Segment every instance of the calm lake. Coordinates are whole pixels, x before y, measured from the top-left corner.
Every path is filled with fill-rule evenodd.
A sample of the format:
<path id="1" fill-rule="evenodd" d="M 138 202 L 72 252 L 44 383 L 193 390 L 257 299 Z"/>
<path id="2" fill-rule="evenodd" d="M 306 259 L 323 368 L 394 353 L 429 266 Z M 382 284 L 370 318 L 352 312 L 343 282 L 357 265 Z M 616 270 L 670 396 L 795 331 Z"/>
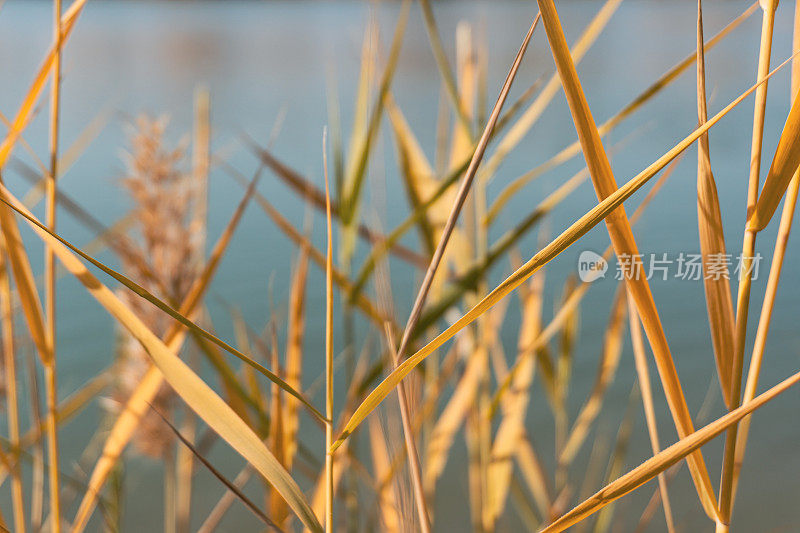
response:
<path id="1" fill-rule="evenodd" d="M 265 144 L 278 115 L 286 115 L 273 149 L 285 162 L 321 186 L 321 134 L 328 121 L 326 91 L 335 79 L 345 132 L 350 131 L 363 33 L 372 13 L 380 20 L 382 45 L 387 49 L 399 5 L 355 2 L 96 2 L 88 3 L 64 52 L 62 143 L 67 147 L 99 112 L 113 112 L 109 124 L 62 179 L 59 186 L 105 224 L 114 223 L 131 205 L 119 182 L 124 170 L 121 154 L 126 145 L 125 121 L 141 112 L 170 115 L 170 140 L 176 144 L 191 131 L 194 88 L 205 83 L 212 97 L 213 149 L 227 154 L 232 165 L 251 176 L 259 162 L 240 141 L 245 133 Z M 696 47 L 694 1 L 631 1 L 624 2 L 578 68 L 595 119 L 605 121 Z M 796 531 L 800 520 L 800 389 L 788 391 L 755 415 L 733 519 L 738 532 Z M 295 248 L 254 203 L 249 208 L 206 299 L 217 331 L 224 339 L 234 338 L 227 303 L 239 307 L 248 323 L 259 331 L 271 315 L 271 300 L 284 316 Z M 702 282 L 671 278 L 650 281 L 690 408 L 697 413 L 711 388 L 710 421 L 725 413 L 715 374 Z M 687 135 L 697 122 L 694 67 L 608 136 L 606 147 L 626 141 L 611 159 L 619 183 L 625 182 Z M 59 392 L 64 398 L 114 361 L 117 335 L 113 321 L 74 279 L 59 280 Z M 13 117 L 51 40 L 51 3 L 8 0 L 0 11 L 0 111 Z M 435 7 L 448 54 L 453 57 L 456 24 L 467 20 L 488 43 L 488 95 L 492 103 L 535 12 L 535 2 L 443 2 Z M 641 252 L 675 257 L 698 252 L 696 197 L 696 150 L 691 148 L 634 230 Z M 418 4 L 414 5 L 394 84 L 394 95 L 429 157 L 433 158 L 441 81 L 429 46 Z M 719 192 L 728 249 L 735 254 L 742 240 L 753 109 L 752 96 L 710 132 L 711 158 Z M 767 347 L 760 391 L 800 369 L 798 236 L 791 236 Z M 710 115 L 716 112 L 754 83 L 761 22 L 758 12 L 706 55 Z M 500 168 L 488 190 L 491 199 L 508 183 L 574 141 L 577 137 L 563 95 L 560 91 L 534 128 Z M 570 407 L 572 420 L 590 391 L 616 285 L 613 261 L 608 274 L 593 287 L 583 301 L 572 388 L 581 392 Z M 162 529 L 161 465 L 152 461 L 132 457 L 125 472 L 124 531 L 154 531 Z M 372 205 L 363 214 L 385 229 L 395 227 L 408 213 L 391 133 L 386 127 L 370 172 Z M 437 531 L 469 531 L 466 452 L 460 436 L 438 488 Z M 79 478 L 91 468 L 102 440 L 91 439 L 103 410 L 95 403 L 61 430 L 62 468 Z M 528 185 L 501 214 L 489 235 L 495 239 L 521 220 L 550 192 L 584 166 L 580 156 Z M 324 274 L 311 267 L 304 379 L 307 388 L 323 370 Z M 627 339 L 616 380 L 608 392 L 595 435 L 612 442 L 627 408 L 635 376 L 631 346 Z M 610 240 L 602 224 L 548 266 L 545 320 L 551 318 L 565 278 L 575 272 L 580 251 L 603 252 Z M 215 242 L 244 190 L 219 167 L 211 175 L 209 241 Z M 669 486 L 680 531 L 710 530 L 685 467 Z M 789 108 L 789 77 L 787 68 L 771 80 L 764 141 L 767 168 Z M 537 378 L 528 417 L 528 433 L 551 468 L 554 451 L 552 418 Z M 542 27 L 534 36 L 512 92 L 512 100 L 541 76 L 549 77 L 555 69 Z M 590 183 L 584 183 L 548 219 L 549 236 L 556 234 L 597 203 Z M 303 226 L 305 207 L 274 175 L 266 171 L 259 188 L 298 228 Z M 752 344 L 777 226 L 775 220 L 757 241 L 763 257 L 753 291 L 749 339 Z M 398 319 L 404 322 L 421 275 L 395 260 L 391 272 Z M 600 6 L 600 2 L 562 1 L 558 5 L 568 40 L 574 41 Z M 656 486 L 652 484 L 618 502 L 616 531 L 631 531 Z M 204 471 L 197 474 L 193 517 L 196 528 L 224 489 Z M 776 19 L 773 65 L 790 56 L 793 2 L 782 2 Z M 750 5 L 738 0 L 704 5 L 707 39 Z M 635 420 L 625 471 L 652 455 L 640 403 L 634 403 Z M 662 446 L 678 438 L 651 361 Z M 26 131 L 25 138 L 44 160 L 47 153 L 47 105 Z M 75 244 L 87 244 L 94 236 L 64 210 L 60 215 L 59 232 Z M 259 527 L 251 515 L 236 503 L 220 531 Z M 519 316 L 515 297 L 502 332 L 509 356 L 514 353 Z M 724 438 L 718 438 L 703 449 L 715 486 L 718 479 Z M 210 456 L 232 477 L 242 464 L 219 443 Z M 305 421 L 304 441 L 321 457 L 324 436 Z M 37 272 L 41 272 L 41 243 L 25 228 L 23 232 Z M 3 176 L 16 195 L 23 196 L 28 186 L 11 167 Z M 509 504 L 499 531 L 516 531 L 522 525 Z M 324 218 L 314 214 L 314 244 L 324 250 Z M 535 230 L 519 244 L 524 259 L 538 250 Z M 500 261 L 491 274 L 493 286 L 509 273 L 509 263 Z M 8 516 L 11 501 L 8 482 L 0 490 L 3 513 Z M 647 531 L 664 531 L 664 519 L 658 514 Z M 19 146 L 14 154 L 30 163 L 32 158 Z M 403 242 L 418 250 L 415 232 Z M 111 253 L 100 253 L 100 259 L 118 265 Z M 633 207 L 645 196 L 642 190 L 630 200 Z M 588 462 L 588 444 L 577 464 Z M 362 243 L 357 265 L 368 250 Z M 66 514 L 74 517 L 74 499 Z"/>

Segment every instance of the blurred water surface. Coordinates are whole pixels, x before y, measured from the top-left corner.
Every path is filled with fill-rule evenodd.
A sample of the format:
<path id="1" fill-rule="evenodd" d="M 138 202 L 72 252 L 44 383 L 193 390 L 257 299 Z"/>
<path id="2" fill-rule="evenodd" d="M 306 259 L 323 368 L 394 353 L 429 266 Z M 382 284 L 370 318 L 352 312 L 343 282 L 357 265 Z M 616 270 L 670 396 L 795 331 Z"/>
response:
<path id="1" fill-rule="evenodd" d="M 244 132 L 264 142 L 282 108 L 287 116 L 273 150 L 286 162 L 321 185 L 320 138 L 327 120 L 326 89 L 333 71 L 347 132 L 350 127 L 362 34 L 372 12 L 380 20 L 384 44 L 388 43 L 398 5 L 354 2 L 89 2 L 65 50 L 62 143 L 67 147 L 92 118 L 105 109 L 113 109 L 115 118 L 62 180 L 61 187 L 106 224 L 114 222 L 130 205 L 120 185 L 126 120 L 141 112 L 171 115 L 170 137 L 176 144 L 191 128 L 193 89 L 206 83 L 212 94 L 213 149 L 229 151 L 231 163 L 248 175 L 258 163 L 238 141 Z M 578 69 L 597 122 L 609 117 L 695 47 L 695 4 L 691 2 L 631 2 L 624 2 Z M 800 520 L 800 425 L 797 414 L 800 392 L 794 389 L 759 412 L 754 421 L 735 512 L 737 531 L 795 531 Z M 270 316 L 269 294 L 281 311 L 285 304 L 294 248 L 255 205 L 250 207 L 213 285 L 209 302 L 217 330 L 232 339 L 231 324 L 222 301 L 239 306 L 250 324 L 259 329 Z M 711 384 L 714 395 L 713 418 L 723 413 L 716 382 L 701 282 L 667 280 L 651 282 L 690 407 L 697 412 Z M 61 396 L 71 392 L 114 360 L 115 330 L 111 320 L 73 279 L 64 278 L 59 285 L 59 368 Z M 618 182 L 627 180 L 686 135 L 697 123 L 693 68 L 609 137 L 607 147 L 632 134 L 634 139 L 612 157 Z M 0 110 L 9 117 L 15 112 L 50 41 L 50 3 L 8 1 L 0 12 Z M 455 26 L 462 20 L 473 24 L 476 36 L 485 35 L 489 57 L 489 97 L 492 101 L 535 11 L 533 2 L 445 2 L 435 7 L 449 55 L 453 56 Z M 642 253 L 697 252 L 695 153 L 692 149 L 635 230 Z M 711 154 L 721 202 L 729 252 L 740 249 L 752 119 L 752 100 L 748 100 L 711 132 Z M 419 12 L 414 6 L 394 85 L 394 94 L 428 154 L 432 159 L 440 83 Z M 757 13 L 707 56 L 708 89 L 712 114 L 754 82 L 760 26 Z M 798 248 L 795 236 L 790 242 L 762 375 L 762 390 L 798 369 Z M 574 140 L 575 132 L 561 93 L 490 184 L 490 195 Z M 573 388 L 589 393 L 616 284 L 608 275 L 584 299 Z M 407 214 L 390 133 L 384 132 L 371 168 L 368 217 L 388 229 Z M 159 465 L 136 458 L 126 471 L 125 530 L 149 531 L 161 528 L 161 474 Z M 439 531 L 468 530 L 464 444 L 458 443 L 440 485 L 436 514 Z M 577 159 L 529 185 L 504 211 L 491 233 L 495 238 L 522 218 L 549 192 L 582 167 Z M 307 387 L 322 370 L 324 277 L 311 267 L 305 379 Z M 597 434 L 612 440 L 628 403 L 635 374 L 630 347 L 626 345 L 617 378 L 609 391 Z M 602 251 L 609 242 L 604 227 L 598 227 L 549 266 L 546 318 L 550 317 L 565 277 L 575 271 L 577 253 L 584 249 Z M 243 190 L 219 168 L 212 171 L 209 239 L 214 242 L 238 202 Z M 63 467 L 73 473 L 101 413 L 95 406 L 62 429 Z M 677 521 L 685 532 L 709 528 L 684 469 L 670 486 Z M 764 151 L 768 163 L 788 109 L 788 70 L 771 81 Z M 536 32 L 513 91 L 515 95 L 554 67 L 542 28 Z M 544 457 L 553 457 L 552 422 L 540 389 L 533 396 L 528 423 L 529 433 Z M 259 188 L 298 226 L 303 224 L 304 206 L 272 175 L 267 173 Z M 553 235 L 597 202 L 586 183 L 548 221 Z M 576 1 L 558 3 L 568 39 L 574 40 L 601 3 Z M 402 263 L 391 263 L 398 312 L 406 314 L 419 277 Z M 705 22 L 707 38 L 747 7 L 747 2 L 706 2 Z M 792 5 L 783 1 L 777 18 L 772 60 L 776 63 L 790 55 Z M 619 531 L 630 531 L 656 485 L 651 484 L 618 504 Z M 195 520 L 201 520 L 223 491 L 216 481 L 200 471 L 194 496 Z M 631 468 L 651 454 L 639 404 L 633 404 L 637 418 L 626 464 Z M 753 314 L 759 311 L 775 232 L 775 223 L 759 239 L 762 274 L 754 286 Z M 47 151 L 46 107 L 24 135 L 43 160 Z M 93 236 L 63 212 L 58 230 L 73 242 L 86 243 Z M 659 386 L 656 398 L 663 445 L 677 438 Z M 256 526 L 249 514 L 235 506 L 222 530 Z M 503 331 L 509 354 L 513 353 L 518 315 L 513 302 Z M 704 448 L 713 479 L 717 479 L 723 439 Z M 222 450 L 212 454 L 232 476 L 240 463 Z M 20 196 L 28 186 L 10 169 L 3 176 Z M 322 435 L 312 429 L 304 433 L 305 441 L 321 454 Z M 521 526 L 509 507 L 500 529 L 511 532 Z M 313 237 L 320 247 L 324 241 L 324 220 L 317 214 Z M 520 243 L 522 256 L 536 252 L 535 233 Z M 499 281 L 510 268 L 506 262 L 493 269 L 492 281 Z M 658 516 L 649 530 L 661 532 L 663 520 Z M 41 244 L 25 230 L 32 251 Z M 582 401 L 579 393 L 571 407 L 573 417 Z M 7 483 L 2 489 L 4 506 L 10 501 Z M 40 254 L 33 252 L 35 267 L 41 272 Z M 18 147 L 16 155 L 29 162 L 31 158 Z M 405 242 L 417 247 L 414 235 Z"/>

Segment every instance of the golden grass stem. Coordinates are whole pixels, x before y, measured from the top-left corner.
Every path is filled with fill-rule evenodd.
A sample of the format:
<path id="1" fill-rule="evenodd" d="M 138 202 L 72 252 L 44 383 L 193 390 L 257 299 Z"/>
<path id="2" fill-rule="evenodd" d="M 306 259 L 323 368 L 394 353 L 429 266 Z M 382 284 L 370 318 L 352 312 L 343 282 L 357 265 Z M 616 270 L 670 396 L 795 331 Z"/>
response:
<path id="1" fill-rule="evenodd" d="M 325 532 L 329 533 L 333 532 L 333 500 L 334 496 L 333 451 L 331 447 L 333 440 L 333 313 L 332 248 L 332 229 L 326 143 L 327 131 L 323 131 L 322 149 L 325 184 L 327 238 L 326 259 L 326 270 L 325 344 L 326 419 L 325 429 L 326 447 L 325 474 Z"/>
<path id="2" fill-rule="evenodd" d="M 30 514 L 30 521 L 31 529 L 36 531 L 41 527 L 43 512 L 44 486 L 44 446 L 41 439 L 37 438 L 32 459 L 32 472 Z M 33 425 L 41 432 L 45 431 L 44 422 L 41 416 L 39 387 L 34 354 L 30 351 L 27 358 L 27 366 L 29 382 L 30 404 L 30 414 Z"/>
<path id="3" fill-rule="evenodd" d="M 755 397 L 766 345 L 773 309 L 789 236 L 791 230 L 800 187 L 800 170 L 796 170 L 789 184 L 787 191 L 772 257 L 765 293 L 759 320 L 742 402 L 748 402 Z M 739 477 L 745 453 L 751 418 L 749 416 L 744 418 L 740 424 L 736 442 L 733 476 L 733 483 L 731 500 L 734 505 Z M 800 61 L 796 57 L 792 63 L 790 102 L 797 96 L 800 85 Z M 795 53 L 800 49 L 800 1 L 795 6 L 794 22 L 793 49 Z"/>
<path id="4" fill-rule="evenodd" d="M 2 333 L 2 345 L 5 393 L 9 438 L 12 449 L 18 449 L 20 442 L 19 418 L 15 346 L 14 337 L 14 316 L 11 298 L 11 288 L 6 261 L 5 245 L 0 245 L 0 325 Z M 17 464 L 11 467 L 12 483 L 12 495 L 13 517 L 15 530 L 21 533 L 25 533 L 26 527 L 23 487 L 20 469 Z"/>
<path id="5" fill-rule="evenodd" d="M 546 32 L 578 134 L 599 200 L 603 200 L 618 190 L 609 161 L 587 102 L 570 53 L 553 0 L 538 0 Z M 679 435 L 685 436 L 693 432 L 693 425 L 666 337 L 647 280 L 633 269 L 625 276 L 626 284 L 635 301 L 654 354 L 672 415 Z M 638 249 L 624 208 L 620 207 L 606 217 L 606 224 L 616 255 L 636 256 Z M 688 459 L 689 468 L 704 510 L 713 520 L 717 513 L 713 488 L 701 453 L 695 453 Z"/>
<path id="6" fill-rule="evenodd" d="M 741 401 L 742 375 L 752 279 L 752 269 L 757 230 L 751 227 L 750 220 L 756 210 L 762 150 L 762 145 L 768 83 L 763 83 L 756 91 L 754 114 L 745 229 L 739 267 L 739 283 L 736 308 L 734 351 L 732 363 L 731 388 L 729 396 L 731 402 L 729 408 L 739 407 Z M 719 509 L 719 518 L 716 525 L 716 533 L 727 533 L 729 529 L 733 502 L 733 484 L 738 424 L 733 424 L 727 432 L 720 484 Z M 759 3 L 763 9 L 761 38 L 757 76 L 759 80 L 769 71 L 775 12 L 778 0 L 763 0 Z"/>
<path id="7" fill-rule="evenodd" d="M 61 532 L 61 515 L 59 474 L 58 431 L 56 419 L 57 399 L 56 346 L 56 290 L 55 257 L 51 248 L 45 247 L 44 271 L 45 275 L 45 304 L 47 335 L 49 339 L 50 350 L 49 357 L 44 363 L 46 402 L 46 417 L 48 440 L 48 450 L 49 492 L 52 524 L 51 531 L 57 533 Z M 61 0 L 54 0 L 54 56 L 51 89 L 50 128 L 50 172 L 46 190 L 46 224 L 51 231 L 56 232 L 56 181 L 59 173 L 58 164 L 59 116 L 60 99 L 62 43 L 61 18 Z"/>

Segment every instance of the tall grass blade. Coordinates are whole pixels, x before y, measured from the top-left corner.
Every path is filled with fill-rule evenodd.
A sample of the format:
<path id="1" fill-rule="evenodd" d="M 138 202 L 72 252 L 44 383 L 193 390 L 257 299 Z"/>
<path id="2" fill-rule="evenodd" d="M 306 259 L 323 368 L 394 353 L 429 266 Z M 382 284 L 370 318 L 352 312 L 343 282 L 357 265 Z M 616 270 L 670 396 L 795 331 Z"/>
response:
<path id="1" fill-rule="evenodd" d="M 20 445 L 20 434 L 15 343 L 14 336 L 14 317 L 11 288 L 7 264 L 5 247 L 0 237 L 0 326 L 2 332 L 3 380 L 6 404 L 9 441 L 14 450 Z M 12 482 L 11 480 L 13 519 L 15 530 L 21 533 L 25 533 L 26 529 L 23 483 L 19 466 L 11 466 Z"/>
<path id="2" fill-rule="evenodd" d="M 752 216 L 747 224 L 751 231 L 760 231 L 767 226 L 785 193 L 794 174 L 800 164 L 800 99 L 795 95 L 791 108 L 779 140 L 778 144 L 771 166 Z"/>
<path id="3" fill-rule="evenodd" d="M 305 313 L 306 289 L 309 255 L 307 249 L 301 249 L 295 267 L 291 286 L 289 303 L 286 356 L 286 382 L 296 390 L 302 390 L 303 341 L 305 329 Z M 300 403 L 292 397 L 287 395 L 284 407 L 283 419 L 285 440 L 283 444 L 287 468 L 291 468 L 297 448 Z"/>
<path id="4" fill-rule="evenodd" d="M 451 68 L 443 47 L 431 5 L 429 0 L 420 0 L 420 5 L 422 12 L 433 55 L 442 80 L 445 92 L 462 127 L 469 131 L 471 127 L 467 114 L 463 108 L 459 94 L 455 77 Z"/>
<path id="5" fill-rule="evenodd" d="M 584 153 L 599 200 L 606 198 L 618 188 L 595 123 L 587 103 L 564 36 L 553 0 L 538 0 L 551 48 Z M 693 425 L 667 341 L 647 280 L 633 267 L 626 271 L 626 284 L 636 303 L 655 357 L 667 398 L 679 435 L 684 436 L 693 431 Z M 637 257 L 638 249 L 623 207 L 610 214 L 605 221 L 617 256 Z M 717 517 L 716 501 L 710 479 L 701 453 L 696 453 L 689 459 L 688 465 L 705 511 L 712 519 Z"/>
<path id="6" fill-rule="evenodd" d="M 727 257 L 717 189 L 711 166 L 708 133 L 698 140 L 697 199 L 698 223 L 703 265 L 703 280 L 713 349 L 717 367 L 718 376 L 726 405 L 730 407 L 731 378 L 734 347 L 734 318 L 729 276 L 714 276 L 712 269 L 716 258 Z M 698 0 L 697 17 L 697 92 L 698 120 L 701 124 L 707 120 L 707 114 L 702 7 L 702 0 Z"/>
<path id="7" fill-rule="evenodd" d="M 61 503 L 59 473 L 58 431 L 56 420 L 57 399 L 56 344 L 56 282 L 55 259 L 52 249 L 45 247 L 44 256 L 46 329 L 51 351 L 44 360 L 45 393 L 47 410 L 46 421 L 48 440 L 48 473 L 51 523 L 53 533 L 61 533 Z M 54 0 L 53 46 L 54 52 L 53 60 L 50 108 L 49 139 L 50 157 L 49 176 L 46 182 L 46 224 L 51 231 L 56 232 L 56 181 L 60 171 L 58 164 L 60 113 L 62 38 L 61 16 L 62 6 L 61 0 Z"/>

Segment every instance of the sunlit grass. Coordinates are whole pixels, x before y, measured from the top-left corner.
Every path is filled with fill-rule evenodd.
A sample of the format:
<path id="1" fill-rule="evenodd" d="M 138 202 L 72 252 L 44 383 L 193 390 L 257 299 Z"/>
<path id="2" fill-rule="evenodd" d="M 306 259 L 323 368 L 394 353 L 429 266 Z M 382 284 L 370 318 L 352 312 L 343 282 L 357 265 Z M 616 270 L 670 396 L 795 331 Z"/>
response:
<path id="1" fill-rule="evenodd" d="M 752 413 L 799 382 L 800 371 L 759 395 L 757 388 L 800 182 L 800 105 L 794 97 L 776 147 L 763 145 L 769 77 L 792 62 L 792 95 L 796 95 L 800 62 L 792 56 L 769 70 L 777 2 L 756 2 L 709 40 L 704 39 L 701 1 L 697 5 L 697 48 L 608 120 L 597 125 L 576 67 L 618 9 L 621 0 L 603 2 L 572 48 L 568 45 L 554 1 L 538 0 L 516 57 L 491 59 L 507 63 L 505 84 L 488 81 L 485 44 L 465 21 L 457 27 L 455 61 L 448 58 L 432 4 L 403 2 L 386 49 L 376 22 L 365 28 L 351 131 L 342 132 L 336 95 L 328 95 L 332 118 L 310 178 L 290 167 L 273 148 L 245 136 L 240 143 L 260 161 L 249 178 L 212 150 L 211 93 L 201 86 L 194 95 L 194 126 L 190 141 L 171 147 L 165 139 L 166 120 L 141 116 L 132 120 L 123 185 L 136 207 L 112 226 L 103 225 L 80 201 L 56 189 L 57 181 L 109 120 L 106 110 L 93 119 L 70 149 L 59 148 L 59 108 L 70 104 L 60 96 L 60 55 L 86 5 L 77 0 L 62 14 L 57 0 L 53 42 L 14 117 L 0 146 L 0 168 L 23 175 L 32 185 L 26 193 L 0 182 L 0 324 L 7 433 L 3 438 L 0 483 L 9 483 L 11 517 L 0 516 L 0 527 L 16 531 L 120 530 L 126 448 L 149 456 L 163 466 L 164 531 L 215 531 L 236 502 L 272 530 L 351 531 L 449 530 L 451 512 L 462 512 L 476 531 L 495 531 L 511 513 L 529 530 L 562 531 L 575 524 L 601 532 L 633 520 L 615 514 L 614 502 L 657 478 L 658 487 L 637 522 L 642 530 L 663 506 L 664 529 L 679 530 L 668 482 L 685 459 L 708 528 L 729 529 Z M 727 414 L 707 424 L 690 412 L 657 303 L 645 278 L 626 275 L 604 308 L 581 309 L 591 284 L 569 276 L 549 322 L 543 311 L 547 264 L 603 223 L 611 240 L 604 259 L 639 253 L 632 228 L 691 146 L 697 143 L 698 241 L 706 272 L 711 257 L 727 253 L 709 131 L 756 94 L 742 255 L 754 256 L 757 237 L 785 201 L 746 379 L 747 320 L 752 288 L 748 275 L 739 278 L 734 301 L 729 279 L 704 277 L 704 297 L 713 358 Z M 297 248 L 285 306 L 256 332 L 230 302 L 235 340 L 217 333 L 209 313 L 209 288 L 251 203 L 263 210 L 263 230 L 284 234 Z M 56 366 L 55 282 L 61 274 L 72 276 L 114 320 L 119 332 L 116 362 L 65 399 L 57 398 L 56 380 L 67 365 Z M 627 149 L 624 142 L 606 148 L 603 138 L 695 65 L 698 125 L 634 177 L 614 175 L 608 153 Z M 393 92 L 408 25 L 424 24 L 443 88 L 436 147 L 423 146 Z M 760 8 L 762 23 L 755 83 L 715 114 L 708 111 L 705 54 Z M 516 179 L 504 174 L 502 164 L 560 94 L 564 94 L 578 139 Z M 365 183 L 371 166 L 384 163 L 377 147 L 383 134 L 392 138 L 409 214 L 397 227 L 384 228 L 369 217 Z M 106 406 L 92 438 L 87 437 L 80 476 L 66 470 L 57 445 L 58 428 L 100 398 Z M 327 239 L 323 250 L 307 227 L 296 227 L 258 186 L 264 172 L 275 174 L 309 210 L 325 214 Z M 591 389 L 579 390 L 573 378 L 578 323 L 585 313 L 605 319 Z M 597 427 L 620 366 L 634 364 L 636 377 L 620 429 L 606 442 Z M 208 235 L 208 181 L 212 173 L 245 188 L 221 235 Z M 505 104 L 529 46 L 549 47 L 556 72 Z M 459 509 L 441 507 L 438 490 L 461 437 L 466 445 L 464 502 Z M 599 203 L 550 237 L 547 218 L 590 181 Z M 48 164 L 43 163 L 23 137 L 51 80 Z M 394 305 L 389 259 L 402 260 L 421 281 L 408 315 Z M 309 268 L 324 271 L 324 352 L 310 351 L 305 340 L 323 313 L 309 305 Z M 555 171 L 580 154 L 587 166 L 534 199 L 526 186 L 544 172 Z M 658 431 L 659 396 L 647 370 L 651 352 L 679 440 L 669 446 Z M 55 226 L 55 204 L 91 230 L 97 242 L 81 248 Z M 193 475 L 205 468 L 226 492 L 210 510 L 198 506 Z M 653 456 L 631 470 L 625 451 L 642 413 Z M 703 445 L 727 432 L 721 482 L 715 485 L 702 454 Z M 29 257 L 41 249 L 21 241 L 20 221 L 40 239 L 46 253 L 42 296 Z M 241 470 L 230 478 L 212 463 L 211 447 L 219 440 L 236 452 Z M 45 408 L 39 408 L 38 383 L 23 384 L 22 361 L 30 351 L 29 363 L 44 370 Z M 504 344 L 506 315 L 517 295 L 521 320 L 512 351 Z M 522 258 L 516 246 L 536 228 L 541 236 L 536 252 Z M 489 235 L 501 212 L 518 220 L 497 239 Z M 9 164 L 18 145 L 33 155 L 37 167 Z M 493 287 L 490 275 L 499 263 L 513 272 Z M 629 218 L 630 200 L 652 180 L 653 185 Z M 119 269 L 97 258 L 103 245 L 118 257 Z M 486 185 L 502 174 L 508 184 L 491 198 Z M 552 417 L 553 426 L 529 425 L 532 411 Z M 761 152 L 775 155 L 760 188 Z M 46 219 L 40 222 L 30 207 L 45 197 Z M 555 442 L 555 457 L 542 457 L 541 438 Z M 528 211 L 510 212 L 514 198 L 528 198 Z M 33 402 L 32 420 L 22 420 L 19 406 Z M 800 9 L 795 19 L 795 52 L 800 48 Z M 630 336 L 634 363 L 620 357 Z M 539 386 L 545 403 L 531 401 Z M 415 229 L 419 246 L 406 244 Z M 321 389 L 325 406 L 314 403 Z"/>

